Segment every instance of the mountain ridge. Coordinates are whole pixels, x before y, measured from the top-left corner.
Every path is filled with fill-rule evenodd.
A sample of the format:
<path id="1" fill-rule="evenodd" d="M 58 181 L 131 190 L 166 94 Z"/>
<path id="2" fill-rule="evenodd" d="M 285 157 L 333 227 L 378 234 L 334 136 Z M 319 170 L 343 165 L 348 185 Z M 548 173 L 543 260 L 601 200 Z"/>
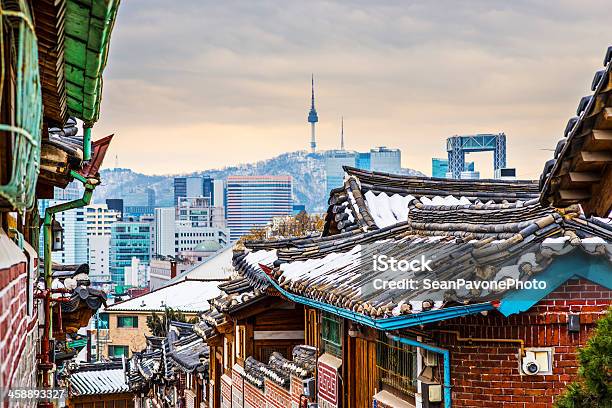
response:
<path id="1" fill-rule="evenodd" d="M 308 212 L 323 212 L 326 208 L 329 191 L 325 191 L 325 178 L 324 155 L 320 153 L 309 153 L 302 151 L 285 153 L 266 160 L 226 167 L 222 169 L 213 169 L 180 174 L 148 175 L 134 171 L 128 168 L 120 168 L 104 169 L 100 171 L 102 184 L 97 188 L 94 197 L 94 202 L 102 202 L 109 198 L 123 198 L 125 206 L 147 205 L 147 188 L 153 189 L 156 194 L 156 206 L 173 206 L 173 177 L 208 175 L 214 179 L 225 179 L 230 175 L 291 175 L 293 179 L 293 194 L 295 203 L 304 204 Z M 411 169 L 402 169 L 402 174 L 420 176 L 425 176 L 421 172 Z"/>

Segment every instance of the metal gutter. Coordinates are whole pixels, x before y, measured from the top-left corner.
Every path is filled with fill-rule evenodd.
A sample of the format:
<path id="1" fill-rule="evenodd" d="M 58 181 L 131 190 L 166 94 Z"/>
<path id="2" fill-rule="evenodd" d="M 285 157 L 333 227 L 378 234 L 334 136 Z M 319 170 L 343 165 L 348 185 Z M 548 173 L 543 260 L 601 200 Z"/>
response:
<path id="1" fill-rule="evenodd" d="M 50 340 L 52 337 L 52 330 L 51 298 L 50 294 L 52 289 L 52 224 L 55 214 L 76 208 L 84 207 L 90 203 L 95 187 L 99 184 L 99 180 L 94 178 L 85 178 L 80 174 L 72 170 L 70 173 L 72 177 L 82 182 L 85 186 L 85 190 L 82 197 L 79 199 L 59 204 L 46 209 L 43 223 L 44 243 L 44 264 L 45 290 L 44 304 L 45 316 L 45 329 L 43 333 L 41 342 L 42 346 L 41 355 L 39 365 L 43 374 L 43 383 L 46 387 L 50 371 L 53 366 L 50 359 Z M 53 406 L 45 402 L 41 406 Z M 53 300 L 58 302 L 58 299 Z"/>
<path id="2" fill-rule="evenodd" d="M 421 348 L 435 353 L 442 354 L 443 358 L 444 372 L 444 408 L 452 408 L 450 372 L 450 353 L 448 350 L 410 339 L 387 333 L 387 337 L 394 341 L 415 347 Z"/>
<path id="3" fill-rule="evenodd" d="M 322 310 L 367 326 L 383 331 L 387 331 L 400 329 L 454 318 L 478 313 L 495 309 L 494 305 L 490 302 L 476 304 L 470 305 L 458 306 L 407 315 L 379 319 L 375 319 L 368 316 L 345 309 L 290 293 L 284 289 L 273 279 L 265 272 L 266 279 L 285 297 L 294 302 Z M 267 268 L 265 265 L 260 265 L 262 269 Z"/>

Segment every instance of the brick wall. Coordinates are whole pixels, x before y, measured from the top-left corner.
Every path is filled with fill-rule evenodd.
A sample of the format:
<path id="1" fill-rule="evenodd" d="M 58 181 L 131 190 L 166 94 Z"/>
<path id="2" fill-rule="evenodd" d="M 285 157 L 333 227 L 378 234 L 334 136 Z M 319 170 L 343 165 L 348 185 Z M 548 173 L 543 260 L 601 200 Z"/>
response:
<path id="1" fill-rule="evenodd" d="M 10 388 L 36 386 L 36 313 L 29 317 L 27 308 L 28 300 L 27 290 L 28 280 L 28 262 L 20 262 L 8 268 L 0 269 L 0 392 L 5 393 Z M 0 395 L 0 400 L 5 407 L 8 401 L 4 400 L 4 395 Z M 19 247 L 13 246 L 16 252 L 21 253 Z"/>
<path id="2" fill-rule="evenodd" d="M 505 317 L 495 311 L 486 316 L 478 315 L 455 319 L 430 327 L 433 332 L 437 329 L 459 331 L 462 337 L 501 339 L 523 339 L 526 347 L 553 347 L 552 375 L 523 376 L 519 367 L 519 345 L 492 341 L 488 342 L 459 342 L 454 334 L 440 333 L 436 335 L 440 345 L 451 350 L 451 373 L 453 389 L 453 407 L 543 408 L 551 406 L 555 398 L 577 374 L 576 349 L 584 346 L 596 322 L 612 304 L 612 291 L 585 280 L 570 280 L 549 295 L 525 313 Z M 579 313 L 581 326 L 579 333 L 569 333 L 567 321 L 569 313 Z"/>

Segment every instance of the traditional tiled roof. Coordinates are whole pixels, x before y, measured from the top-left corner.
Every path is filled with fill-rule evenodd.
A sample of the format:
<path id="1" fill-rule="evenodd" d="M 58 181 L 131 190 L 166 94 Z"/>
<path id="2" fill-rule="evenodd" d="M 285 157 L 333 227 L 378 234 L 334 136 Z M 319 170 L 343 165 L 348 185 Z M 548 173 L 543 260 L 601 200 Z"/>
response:
<path id="1" fill-rule="evenodd" d="M 608 220 L 584 217 L 577 206 L 561 209 L 543 208 L 539 202 L 533 183 L 506 183 L 503 189 L 497 183 L 486 182 L 485 194 L 500 194 L 497 200 L 482 202 L 483 194 L 469 194 L 460 198 L 431 199 L 430 184 L 423 188 L 420 197 L 382 196 L 390 183 L 395 183 L 395 176 L 378 177 L 376 173 L 359 172 L 367 177 L 368 185 L 366 194 L 360 180 L 351 178 L 358 172 L 347 168 L 347 187 L 361 195 L 361 201 L 351 199 L 347 208 L 353 215 L 357 229 L 316 238 L 299 238 L 281 241 L 246 243 L 247 251 L 234 257 L 234 267 L 256 287 L 266 287 L 272 284 L 281 292 L 304 302 L 311 301 L 377 319 L 405 315 L 414 315 L 424 311 L 471 304 L 482 304 L 499 300 L 508 291 L 439 289 L 395 290 L 373 288 L 372 282 L 378 278 L 384 281 L 410 279 L 444 281 L 462 279 L 476 281 L 528 280 L 547 269 L 556 258 L 573 251 L 611 260 L 612 229 Z M 432 271 L 402 272 L 375 271 L 372 264 L 373 255 L 384 255 L 401 259 L 430 259 Z M 478 192 L 477 182 L 462 182 L 457 191 Z M 513 200 L 501 199 L 501 190 L 513 186 Z M 435 179 L 436 194 L 445 182 Z M 328 234 L 335 226 L 346 229 L 342 225 L 330 223 Z M 330 213 L 338 213 L 332 204 Z M 383 226 L 380 219 L 388 219 Z M 398 180 L 407 179 L 397 175 Z M 363 222 L 369 216 L 370 222 Z"/>
<path id="2" fill-rule="evenodd" d="M 303 379 L 313 377 L 316 364 L 316 348 L 305 345 L 298 345 L 292 350 L 293 360 L 288 360 L 284 356 L 277 352 L 272 353 L 267 364 L 258 361 L 252 357 L 248 357 L 245 361 L 244 365 L 245 377 L 246 381 L 261 389 L 264 389 L 264 381 L 266 378 L 283 387 L 288 388 L 290 384 L 290 376 L 293 375 Z"/>
<path id="3" fill-rule="evenodd" d="M 178 311 L 195 313 L 205 311 L 209 309 L 208 299 L 218 296 L 221 292 L 218 285 L 224 281 L 212 280 L 195 280 L 187 279 L 158 289 L 143 295 L 121 302 L 116 303 L 106 309 L 108 312 L 121 311 L 147 312 L 156 311 L 162 311 L 167 307 L 171 308 Z"/>
<path id="4" fill-rule="evenodd" d="M 553 159 L 548 161 L 540 178 L 541 198 L 543 205 L 552 205 L 559 207 L 580 203 L 587 215 L 608 216 L 612 210 L 612 75 L 612 45 L 607 50 L 604 60 L 604 68 L 596 72 L 591 85 L 592 95 L 584 96 L 579 102 L 576 115 L 568 120 L 563 137 L 557 143 Z"/>
<path id="5" fill-rule="evenodd" d="M 519 206 L 538 197 L 538 185 L 531 181 L 491 180 L 463 180 L 417 177 L 371 172 L 345 166 L 346 177 L 343 187 L 333 190 L 330 194 L 329 204 L 323 236 L 352 231 L 364 231 L 387 227 L 407 220 L 410 209 L 419 206 L 453 206 L 475 207 L 496 205 L 509 208 Z"/>
<path id="6" fill-rule="evenodd" d="M 71 395 L 76 396 L 87 396 L 122 393 L 129 392 L 129 388 L 127 383 L 122 362 L 115 362 L 113 363 L 95 363 L 82 365 L 72 372 L 69 377 L 69 386 Z"/>
<path id="7" fill-rule="evenodd" d="M 126 373 L 131 390 L 141 389 L 157 381 L 174 381 L 176 370 L 181 370 L 185 372 L 195 372 L 207 375 L 208 371 L 208 365 L 209 347 L 201 337 L 196 334 L 193 324 L 174 321 L 170 321 L 167 337 L 147 337 L 148 347 L 146 351 L 134 353 L 127 366 Z"/>

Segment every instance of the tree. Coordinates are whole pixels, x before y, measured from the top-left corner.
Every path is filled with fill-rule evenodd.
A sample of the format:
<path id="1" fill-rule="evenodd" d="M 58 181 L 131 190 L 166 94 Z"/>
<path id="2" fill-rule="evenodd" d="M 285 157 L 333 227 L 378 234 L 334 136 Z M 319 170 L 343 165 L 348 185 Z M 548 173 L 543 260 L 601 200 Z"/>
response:
<path id="1" fill-rule="evenodd" d="M 146 323 L 153 336 L 160 337 L 166 337 L 170 322 L 173 321 L 188 323 L 192 324 L 197 323 L 198 319 L 194 318 L 190 319 L 180 311 L 176 311 L 166 306 L 163 314 L 159 315 L 153 312 L 152 316 L 148 316 Z"/>
<path id="2" fill-rule="evenodd" d="M 588 341 L 584 348 L 579 350 L 578 359 L 580 367 L 578 371 L 579 379 L 567 386 L 566 390 L 555 403 L 555 408 L 612 408 L 612 309 L 609 309 L 605 316 L 598 321 L 593 335 Z"/>

